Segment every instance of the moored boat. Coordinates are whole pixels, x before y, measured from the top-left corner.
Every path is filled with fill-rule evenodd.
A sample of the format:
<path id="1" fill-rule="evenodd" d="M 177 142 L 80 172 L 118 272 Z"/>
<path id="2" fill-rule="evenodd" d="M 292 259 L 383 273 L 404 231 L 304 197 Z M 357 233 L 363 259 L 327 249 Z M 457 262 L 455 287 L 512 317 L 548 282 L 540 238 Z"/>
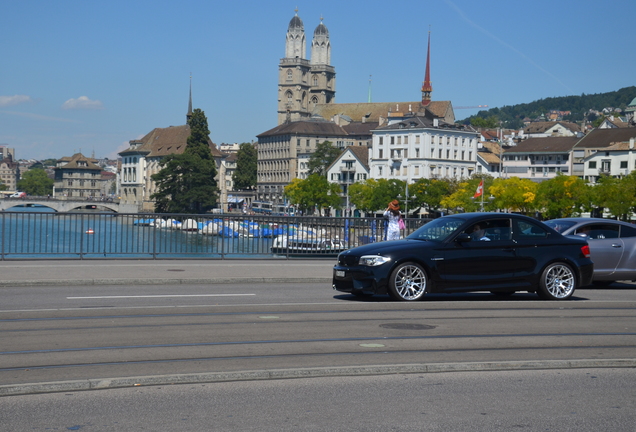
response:
<path id="1" fill-rule="evenodd" d="M 344 243 L 339 238 L 331 239 L 303 237 L 291 237 L 280 235 L 274 238 L 273 243 L 270 249 L 273 254 L 295 256 L 336 256 L 341 252 L 347 249 Z"/>

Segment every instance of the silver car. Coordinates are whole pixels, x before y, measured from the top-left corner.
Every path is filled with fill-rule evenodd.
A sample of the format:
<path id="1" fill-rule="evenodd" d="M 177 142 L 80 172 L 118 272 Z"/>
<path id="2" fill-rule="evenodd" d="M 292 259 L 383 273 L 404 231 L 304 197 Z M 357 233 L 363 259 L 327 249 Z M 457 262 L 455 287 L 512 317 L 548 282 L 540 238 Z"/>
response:
<path id="1" fill-rule="evenodd" d="M 606 285 L 619 280 L 636 280 L 636 225 L 620 221 L 597 218 L 564 218 L 545 221 L 547 225 L 564 235 L 577 235 L 587 238 L 594 267 L 593 281 L 597 285 Z"/>

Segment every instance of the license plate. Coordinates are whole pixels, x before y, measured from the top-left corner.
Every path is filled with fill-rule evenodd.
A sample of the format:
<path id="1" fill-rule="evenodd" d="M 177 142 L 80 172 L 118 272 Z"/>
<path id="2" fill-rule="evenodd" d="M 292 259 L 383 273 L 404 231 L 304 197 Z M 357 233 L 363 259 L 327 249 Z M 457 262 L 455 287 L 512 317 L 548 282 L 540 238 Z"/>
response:
<path id="1" fill-rule="evenodd" d="M 335 276 L 338 277 L 345 277 L 345 271 L 344 271 L 339 270 L 335 271 Z"/>

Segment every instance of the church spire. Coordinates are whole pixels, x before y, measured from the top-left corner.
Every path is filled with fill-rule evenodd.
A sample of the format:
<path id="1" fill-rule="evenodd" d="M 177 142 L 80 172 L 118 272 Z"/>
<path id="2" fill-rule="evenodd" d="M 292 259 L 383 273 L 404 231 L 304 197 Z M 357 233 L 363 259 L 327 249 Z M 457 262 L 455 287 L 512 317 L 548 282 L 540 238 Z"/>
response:
<path id="1" fill-rule="evenodd" d="M 422 93 L 422 106 L 426 106 L 430 104 L 431 100 L 432 86 L 430 79 L 430 31 L 429 29 L 428 38 L 428 45 L 426 65 L 425 75 L 425 79 L 423 83 L 421 91 Z"/>
<path id="2" fill-rule="evenodd" d="M 191 86 L 192 79 L 192 75 L 190 75 L 190 85 L 189 96 L 188 111 L 186 116 L 187 118 L 187 124 L 189 124 L 190 119 L 192 116 L 192 84 Z"/>

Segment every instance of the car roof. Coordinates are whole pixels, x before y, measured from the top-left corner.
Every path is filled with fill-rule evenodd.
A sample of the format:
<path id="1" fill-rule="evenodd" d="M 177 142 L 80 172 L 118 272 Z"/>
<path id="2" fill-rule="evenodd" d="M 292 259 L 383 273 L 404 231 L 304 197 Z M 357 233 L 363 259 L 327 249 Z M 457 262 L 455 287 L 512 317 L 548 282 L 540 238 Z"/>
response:
<path id="1" fill-rule="evenodd" d="M 586 223 L 612 223 L 621 225 L 634 226 L 634 224 L 628 222 L 611 219 L 601 218 L 577 217 L 569 217 L 571 218 L 566 218 L 550 219 L 545 222 L 571 222 L 579 224 Z"/>
<path id="2" fill-rule="evenodd" d="M 448 215 L 443 216 L 446 217 L 456 217 L 465 219 L 468 221 L 473 221 L 487 219 L 513 218 L 517 218 L 526 220 L 530 221 L 539 222 L 538 220 L 528 216 L 516 213 L 489 212 L 469 212 L 467 213 L 459 213 Z"/>

